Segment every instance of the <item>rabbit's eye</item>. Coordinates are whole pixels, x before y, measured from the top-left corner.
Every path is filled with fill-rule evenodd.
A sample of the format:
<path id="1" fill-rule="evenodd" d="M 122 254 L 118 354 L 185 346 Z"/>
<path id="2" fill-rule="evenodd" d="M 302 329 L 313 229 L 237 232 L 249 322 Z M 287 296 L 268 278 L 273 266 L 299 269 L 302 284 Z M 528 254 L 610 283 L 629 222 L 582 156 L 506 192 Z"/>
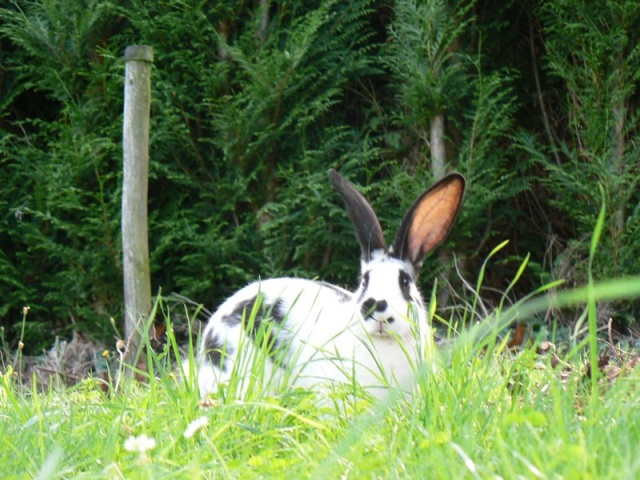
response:
<path id="1" fill-rule="evenodd" d="M 408 301 L 411 299 L 410 292 L 411 279 L 408 273 L 404 271 L 400 271 L 399 278 L 399 285 L 404 298 Z"/>

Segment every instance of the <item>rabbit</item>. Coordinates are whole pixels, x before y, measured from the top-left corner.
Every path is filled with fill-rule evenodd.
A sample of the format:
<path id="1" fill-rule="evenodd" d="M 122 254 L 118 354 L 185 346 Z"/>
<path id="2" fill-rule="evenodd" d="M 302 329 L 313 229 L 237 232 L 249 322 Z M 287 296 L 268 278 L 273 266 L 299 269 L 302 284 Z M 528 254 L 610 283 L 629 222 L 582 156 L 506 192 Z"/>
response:
<path id="1" fill-rule="evenodd" d="M 375 397 L 385 397 L 389 387 L 401 387 L 413 378 L 416 365 L 430 355 L 432 337 L 424 303 L 415 283 L 425 256 L 446 238 L 462 202 L 465 185 L 465 178 L 458 173 L 449 174 L 419 196 L 402 221 L 391 246 L 386 247 L 381 226 L 372 208 L 353 185 L 332 168 L 327 175 L 343 199 L 361 247 L 361 273 L 359 287 L 353 292 L 323 281 L 295 278 L 275 278 L 251 283 L 227 299 L 209 319 L 202 333 L 198 351 L 198 387 L 202 396 L 213 393 L 234 376 L 244 390 L 251 381 L 287 382 L 288 386 L 312 389 L 317 385 L 354 382 Z M 259 365 L 259 376 L 251 365 Z"/>

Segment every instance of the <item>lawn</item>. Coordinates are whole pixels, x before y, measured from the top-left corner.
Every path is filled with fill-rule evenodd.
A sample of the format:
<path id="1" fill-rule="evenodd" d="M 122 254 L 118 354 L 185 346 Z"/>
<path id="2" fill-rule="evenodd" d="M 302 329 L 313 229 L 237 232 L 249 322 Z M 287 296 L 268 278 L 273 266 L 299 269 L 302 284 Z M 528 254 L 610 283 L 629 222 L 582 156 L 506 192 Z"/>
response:
<path id="1" fill-rule="evenodd" d="M 530 300 L 491 314 L 482 321 L 445 341 L 432 367 L 418 371 L 414 396 L 393 396 L 389 401 L 376 403 L 352 386 L 336 386 L 320 399 L 312 392 L 297 390 L 273 394 L 256 388 L 241 401 L 223 393 L 203 403 L 192 384 L 166 368 L 168 356 L 152 354 L 148 358 L 156 375 L 144 382 L 128 381 L 114 374 L 110 381 L 89 378 L 71 387 L 49 387 L 46 391 L 22 383 L 9 366 L 5 366 L 0 383 L 0 463 L 4 478 L 475 478 L 638 478 L 640 474 L 640 414 L 639 373 L 634 355 L 607 347 L 614 355 L 604 363 L 605 331 L 597 334 L 600 369 L 589 369 L 592 331 L 575 344 L 557 345 L 557 354 L 543 342 L 552 332 L 536 332 L 514 346 L 504 327 L 515 318 L 531 317 L 551 301 L 557 306 L 639 293 L 638 279 L 597 285 L 591 288 Z M 585 318 L 594 313 L 585 308 Z"/>

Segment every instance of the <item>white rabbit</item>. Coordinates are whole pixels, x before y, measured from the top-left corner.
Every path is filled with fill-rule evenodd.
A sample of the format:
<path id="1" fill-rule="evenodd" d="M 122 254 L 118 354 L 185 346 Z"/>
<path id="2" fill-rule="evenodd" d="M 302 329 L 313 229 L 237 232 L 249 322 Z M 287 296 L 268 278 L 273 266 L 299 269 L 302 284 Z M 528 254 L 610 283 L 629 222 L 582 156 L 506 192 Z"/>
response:
<path id="1" fill-rule="evenodd" d="M 464 177 L 459 174 L 449 174 L 422 194 L 406 213 L 392 245 L 387 249 L 379 222 L 372 208 L 354 186 L 333 170 L 329 170 L 329 178 L 343 198 L 361 247 L 361 277 L 359 286 L 354 293 L 322 281 L 293 278 L 277 278 L 251 283 L 226 300 L 211 317 L 202 333 L 198 354 L 198 383 L 201 395 L 211 393 L 233 376 L 243 390 L 251 381 L 288 382 L 287 385 L 307 387 L 323 383 L 355 382 L 377 396 L 384 397 L 389 386 L 401 386 L 412 377 L 416 365 L 429 354 L 432 338 L 423 301 L 415 283 L 425 255 L 445 239 L 461 204 L 465 185 Z"/>

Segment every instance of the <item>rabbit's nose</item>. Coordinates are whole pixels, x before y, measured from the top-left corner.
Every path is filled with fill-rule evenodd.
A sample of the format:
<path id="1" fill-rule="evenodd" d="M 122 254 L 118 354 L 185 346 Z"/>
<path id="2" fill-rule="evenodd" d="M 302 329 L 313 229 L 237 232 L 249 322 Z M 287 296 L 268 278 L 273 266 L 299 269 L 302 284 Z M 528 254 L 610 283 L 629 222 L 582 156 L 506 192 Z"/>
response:
<path id="1" fill-rule="evenodd" d="M 366 318 L 370 316 L 375 312 L 382 312 L 386 310 L 388 305 L 387 300 L 381 300 L 377 301 L 373 298 L 369 298 L 363 302 L 361 309 L 362 315 Z"/>
<path id="2" fill-rule="evenodd" d="M 376 311 L 381 312 L 386 310 L 388 305 L 386 300 L 381 300 L 376 303 Z"/>

